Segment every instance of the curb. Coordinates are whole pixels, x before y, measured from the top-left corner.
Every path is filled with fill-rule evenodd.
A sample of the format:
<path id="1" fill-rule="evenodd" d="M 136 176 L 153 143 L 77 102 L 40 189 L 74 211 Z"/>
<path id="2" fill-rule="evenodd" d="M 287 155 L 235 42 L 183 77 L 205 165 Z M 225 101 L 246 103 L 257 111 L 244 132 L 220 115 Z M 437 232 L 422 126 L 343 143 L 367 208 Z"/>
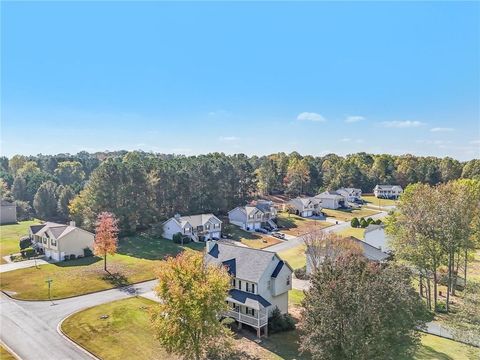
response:
<path id="1" fill-rule="evenodd" d="M 14 358 L 18 360 L 22 360 L 22 358 L 14 351 L 7 345 L 6 344 L 3 340 L 0 339 L 0 343 Z"/>
<path id="2" fill-rule="evenodd" d="M 145 280 L 141 281 L 132 283 L 127 285 L 105 289 L 93 291 L 77 295 L 74 295 L 65 297 L 48 299 L 20 299 L 10 295 L 4 290 L 0 290 L 1 294 L 2 293 L 11 299 L 16 301 L 33 302 L 45 302 L 63 300 L 70 299 L 83 296 L 85 295 L 89 295 L 97 293 L 99 293 L 116 289 L 121 289 L 126 288 L 155 280 L 157 279 L 155 278 Z"/>
<path id="3" fill-rule="evenodd" d="M 89 308 L 84 308 L 79 310 L 78 310 L 70 314 L 61 320 L 57 326 L 57 330 L 58 334 L 64 338 L 65 340 L 69 342 L 84 353 L 89 356 L 93 359 L 98 360 L 102 360 L 99 358 L 94 354 L 79 344 L 73 339 L 64 332 L 63 332 L 62 328 L 61 328 L 64 321 L 70 317 L 78 313 L 87 309 Z"/>
<path id="4" fill-rule="evenodd" d="M 441 338 L 459 343 L 477 348 L 480 348 L 480 346 L 476 344 L 467 342 L 460 340 L 455 339 L 451 337 L 443 336 L 439 334 L 432 333 L 422 329 L 417 329 L 418 331 L 428 335 L 435 336 Z"/>

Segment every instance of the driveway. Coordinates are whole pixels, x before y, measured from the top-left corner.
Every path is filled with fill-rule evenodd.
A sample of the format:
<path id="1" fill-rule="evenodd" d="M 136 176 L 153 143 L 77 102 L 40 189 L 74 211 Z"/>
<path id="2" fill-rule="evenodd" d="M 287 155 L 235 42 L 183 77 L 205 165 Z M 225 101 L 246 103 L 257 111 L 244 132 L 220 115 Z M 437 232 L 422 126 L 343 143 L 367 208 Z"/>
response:
<path id="1" fill-rule="evenodd" d="M 66 317 L 77 311 L 104 303 L 144 294 L 151 292 L 156 281 L 149 281 L 143 283 L 119 289 L 114 289 L 68 299 L 54 301 L 54 306 L 51 302 L 43 301 L 16 301 L 1 293 L 0 333 L 2 341 L 24 360 L 46 360 L 91 359 L 90 355 L 79 349 L 69 341 L 63 338 L 57 331 L 58 324 Z"/>
<path id="2" fill-rule="evenodd" d="M 48 264 L 49 264 L 49 262 L 43 259 L 38 259 L 34 260 L 27 260 L 18 262 L 14 262 L 0 265 L 0 273 L 26 268 L 43 265 Z"/>
<path id="3" fill-rule="evenodd" d="M 303 244 L 303 239 L 301 236 L 297 237 L 289 235 L 287 235 L 286 238 L 287 241 L 277 244 L 270 246 L 266 250 L 275 252 L 279 252 L 291 249 Z M 330 226 L 324 229 L 325 232 L 337 232 L 341 231 L 350 227 L 350 222 L 339 222 L 338 224 Z M 370 217 L 374 219 L 380 219 L 385 217 L 389 214 L 386 212 L 381 212 Z"/>

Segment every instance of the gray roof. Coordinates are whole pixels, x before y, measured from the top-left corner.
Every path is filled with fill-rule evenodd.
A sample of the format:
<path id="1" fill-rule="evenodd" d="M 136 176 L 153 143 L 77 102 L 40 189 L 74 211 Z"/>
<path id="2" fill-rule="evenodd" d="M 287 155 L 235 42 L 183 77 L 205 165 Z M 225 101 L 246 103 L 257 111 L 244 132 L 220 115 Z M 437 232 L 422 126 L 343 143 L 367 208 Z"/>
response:
<path id="1" fill-rule="evenodd" d="M 187 222 L 194 227 L 205 225 L 211 218 L 215 218 L 217 220 L 221 222 L 216 216 L 210 213 L 208 214 L 203 214 L 187 216 L 182 216 L 178 219 L 180 223 L 183 227 Z"/>
<path id="2" fill-rule="evenodd" d="M 365 233 L 366 233 L 380 229 L 383 229 L 384 227 L 384 225 L 382 224 L 378 225 L 374 224 L 372 224 L 368 225 L 365 229 Z"/>
<path id="3" fill-rule="evenodd" d="M 375 188 L 383 190 L 390 190 L 394 188 L 395 187 L 400 188 L 401 190 L 401 186 L 397 185 L 376 185 L 376 187 Z"/>
<path id="4" fill-rule="evenodd" d="M 361 246 L 364 257 L 371 261 L 375 261 L 380 262 L 384 261 L 388 259 L 389 255 L 383 252 L 377 248 L 367 243 L 352 236 L 348 238 L 354 242 Z"/>
<path id="5" fill-rule="evenodd" d="M 319 194 L 315 196 L 315 198 L 320 199 L 341 199 L 345 198 L 343 196 L 338 194 L 334 191 L 326 191 L 324 192 Z"/>
<path id="6" fill-rule="evenodd" d="M 268 266 L 277 256 L 274 252 L 233 245 L 221 242 L 217 242 L 208 254 L 206 254 L 206 263 L 222 264 L 230 260 L 235 259 L 235 272 L 237 278 L 256 283 L 258 283 Z"/>
<path id="7" fill-rule="evenodd" d="M 45 236 L 43 235 L 49 236 L 48 233 L 49 230 L 54 239 L 59 239 L 77 228 L 77 227 L 69 225 L 61 224 L 50 222 L 45 222 L 47 223 L 36 225 L 31 225 L 30 228 L 32 234 L 40 236 Z"/>
<path id="8" fill-rule="evenodd" d="M 1 206 L 15 206 L 17 205 L 13 202 L 11 202 L 7 200 L 2 199 L 1 202 Z"/>

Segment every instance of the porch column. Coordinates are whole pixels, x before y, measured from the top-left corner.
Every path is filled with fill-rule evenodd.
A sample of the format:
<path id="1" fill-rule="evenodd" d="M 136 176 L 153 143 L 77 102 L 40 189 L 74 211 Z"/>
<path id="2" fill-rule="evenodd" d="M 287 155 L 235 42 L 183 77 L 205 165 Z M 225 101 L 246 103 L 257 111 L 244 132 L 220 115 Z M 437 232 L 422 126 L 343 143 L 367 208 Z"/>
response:
<path id="1" fill-rule="evenodd" d="M 239 320 L 238 322 L 238 330 L 241 330 L 242 328 L 242 324 Z"/>
<path id="2" fill-rule="evenodd" d="M 260 340 L 261 336 L 261 329 L 259 326 L 257 329 L 257 338 L 259 338 Z"/>
<path id="3" fill-rule="evenodd" d="M 268 324 L 264 326 L 264 336 L 267 337 L 268 337 Z"/>

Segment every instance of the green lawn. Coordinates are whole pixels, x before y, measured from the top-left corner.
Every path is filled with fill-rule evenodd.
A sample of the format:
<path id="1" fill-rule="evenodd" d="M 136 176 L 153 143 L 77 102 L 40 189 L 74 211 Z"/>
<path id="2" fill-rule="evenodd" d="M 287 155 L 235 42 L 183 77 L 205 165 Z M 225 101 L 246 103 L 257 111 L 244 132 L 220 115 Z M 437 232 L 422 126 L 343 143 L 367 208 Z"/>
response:
<path id="1" fill-rule="evenodd" d="M 17 223 L 18 224 L 2 225 L 0 227 L 0 264 L 6 263 L 2 257 L 13 253 L 17 253 L 20 251 L 19 246 L 19 239 L 23 236 L 28 235 L 28 229 L 30 225 L 35 224 L 40 222 L 37 219 L 32 221 L 25 221 Z"/>
<path id="2" fill-rule="evenodd" d="M 327 216 L 332 217 L 338 220 L 343 221 L 349 221 L 355 217 L 359 218 L 363 217 L 367 218 L 379 213 L 379 211 L 362 208 L 360 209 L 353 209 L 345 210 L 321 209 Z"/>
<path id="3" fill-rule="evenodd" d="M 0 288 L 18 299 L 41 300 L 48 299 L 46 279 L 50 277 L 53 281 L 52 286 L 52 297 L 57 299 L 71 296 L 75 296 L 95 291 L 108 289 L 119 286 L 149 280 L 155 277 L 154 270 L 158 260 L 170 255 L 175 255 L 184 249 L 180 246 L 167 239 L 154 239 L 138 236 L 120 240 L 117 255 L 107 257 L 107 265 L 110 275 L 103 270 L 103 259 L 95 257 L 85 258 L 34 267 L 3 273 L 0 279 Z M 198 250 L 203 248 L 203 244 L 192 243 L 183 247 Z"/>
<path id="4" fill-rule="evenodd" d="M 115 359 L 179 359 L 174 356 L 166 353 L 154 338 L 150 325 L 149 312 L 154 305 L 152 301 L 140 297 L 121 300 L 93 307 L 75 314 L 65 320 L 62 325 L 62 329 L 68 336 L 103 360 Z M 298 332 L 292 331 L 272 335 L 258 344 L 246 338 L 241 337 L 236 340 L 238 348 L 244 351 L 254 358 L 271 360 L 284 359 L 309 359 L 298 355 Z M 430 335 L 423 335 L 422 344 L 414 358 L 416 360 L 459 360 L 478 359 L 479 349 Z M 107 318 L 101 319 L 106 314 Z"/>
<path id="5" fill-rule="evenodd" d="M 347 229 L 342 230 L 338 232 L 339 235 L 347 237 L 352 236 L 357 238 L 358 239 L 362 240 L 364 239 L 364 235 L 365 229 L 363 228 L 353 228 L 349 226 Z"/>
<path id="6" fill-rule="evenodd" d="M 382 206 L 380 207 L 387 206 L 394 206 L 397 204 L 397 200 L 385 199 L 381 199 L 377 198 L 373 195 L 362 195 L 362 199 L 366 202 L 376 206 Z"/>
<path id="7" fill-rule="evenodd" d="M 287 261 L 290 266 L 294 269 L 303 268 L 306 264 L 305 245 L 302 244 L 290 249 L 283 251 L 279 252 L 278 254 L 282 259 Z"/>
<path id="8" fill-rule="evenodd" d="M 304 292 L 303 290 L 302 290 L 293 289 L 289 291 L 289 305 L 292 306 L 299 306 L 304 298 L 305 297 Z"/>
<path id="9" fill-rule="evenodd" d="M 322 229 L 332 225 L 332 224 L 325 221 L 317 220 L 306 218 L 301 217 L 297 215 L 291 214 L 286 213 L 288 212 L 280 212 L 277 217 L 278 225 L 284 227 L 280 229 L 280 231 L 288 234 L 297 236 L 308 232 L 313 229 L 318 228 Z"/>

